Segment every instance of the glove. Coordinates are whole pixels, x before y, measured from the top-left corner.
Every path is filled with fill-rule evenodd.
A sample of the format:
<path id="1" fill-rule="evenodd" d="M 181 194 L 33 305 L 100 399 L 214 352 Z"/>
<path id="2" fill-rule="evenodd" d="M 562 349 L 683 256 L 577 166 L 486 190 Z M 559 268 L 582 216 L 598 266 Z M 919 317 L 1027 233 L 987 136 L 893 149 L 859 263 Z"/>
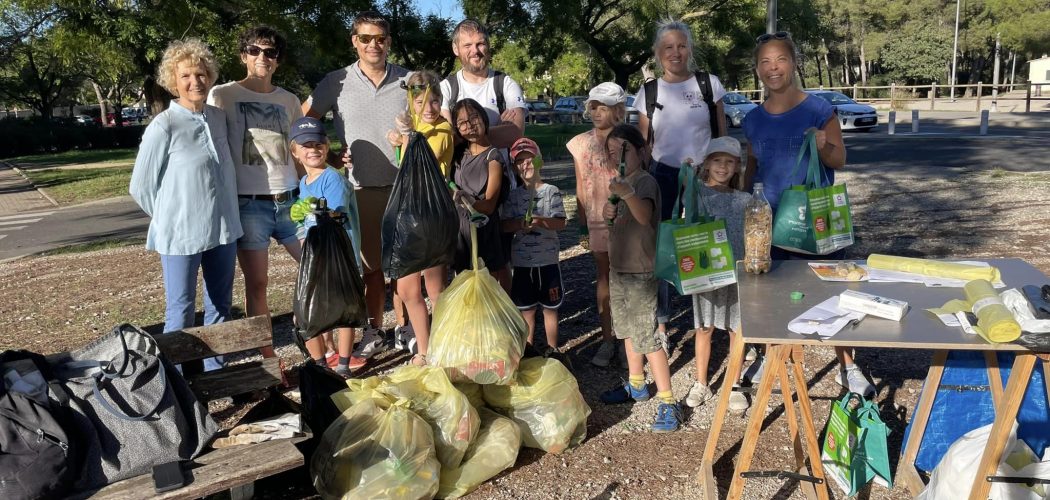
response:
<path id="1" fill-rule="evenodd" d="M 291 220 L 298 223 L 302 223 L 306 217 L 313 209 L 311 205 L 317 202 L 317 198 L 312 197 L 298 200 L 290 208 L 290 216 Z"/>
<path id="2" fill-rule="evenodd" d="M 477 201 L 477 197 L 461 189 L 453 192 L 453 199 L 454 203 L 458 205 L 462 203 L 472 206 Z"/>
<path id="3" fill-rule="evenodd" d="M 396 128 L 399 133 L 403 135 L 409 134 L 413 130 L 412 123 L 412 119 L 407 110 L 406 110 L 396 116 L 395 121 Z"/>

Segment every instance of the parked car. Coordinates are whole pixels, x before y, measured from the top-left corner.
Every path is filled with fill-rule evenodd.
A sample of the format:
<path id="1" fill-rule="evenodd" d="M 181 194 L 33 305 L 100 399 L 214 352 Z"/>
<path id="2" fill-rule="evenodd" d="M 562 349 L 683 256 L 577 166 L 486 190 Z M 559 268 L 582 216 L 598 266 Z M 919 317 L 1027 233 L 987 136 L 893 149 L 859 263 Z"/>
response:
<path id="1" fill-rule="evenodd" d="M 531 123 L 552 123 L 551 114 L 552 109 L 548 103 L 544 101 L 526 101 L 526 108 L 528 112 L 528 121 Z"/>
<path id="2" fill-rule="evenodd" d="M 634 107 L 635 96 L 627 96 L 625 105 L 626 109 L 626 122 L 630 124 L 638 124 L 639 120 L 639 110 Z"/>
<path id="3" fill-rule="evenodd" d="M 583 121 L 590 122 L 589 117 L 583 116 L 586 106 L 587 96 L 570 96 L 560 98 L 555 102 L 554 111 L 555 117 L 559 123 L 570 123 L 574 121 L 574 115 L 580 115 Z"/>
<path id="4" fill-rule="evenodd" d="M 744 116 L 749 112 L 758 106 L 741 94 L 733 92 L 727 92 L 722 99 L 727 124 L 737 128 L 741 127 Z"/>
<path id="5" fill-rule="evenodd" d="M 878 116 L 875 108 L 867 105 L 860 104 L 840 92 L 816 90 L 818 91 L 805 91 L 822 98 L 829 102 L 835 109 L 838 116 L 843 130 L 872 130 L 878 125 Z"/>
<path id="6" fill-rule="evenodd" d="M 79 125 L 86 126 L 98 126 L 99 124 L 96 119 L 88 115 L 84 114 L 80 114 L 73 117 L 74 121 Z"/>

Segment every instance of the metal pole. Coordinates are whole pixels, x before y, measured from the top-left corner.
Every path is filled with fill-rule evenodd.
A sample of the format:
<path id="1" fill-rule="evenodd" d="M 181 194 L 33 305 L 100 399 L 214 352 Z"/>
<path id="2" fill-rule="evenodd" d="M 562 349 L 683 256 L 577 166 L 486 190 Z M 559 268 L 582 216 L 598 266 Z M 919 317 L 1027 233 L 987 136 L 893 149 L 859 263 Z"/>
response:
<path id="1" fill-rule="evenodd" d="M 888 114 L 888 135 L 895 135 L 895 131 L 896 111 L 890 111 Z"/>
<path id="2" fill-rule="evenodd" d="M 777 0 L 767 0 L 767 18 L 766 31 L 771 34 L 776 32 L 777 28 Z"/>
<path id="3" fill-rule="evenodd" d="M 954 88 L 956 81 L 956 71 L 957 63 L 959 23 L 960 17 L 960 6 L 961 0 L 957 0 L 956 16 L 952 59 L 951 82 L 951 88 L 950 93 L 952 102 L 955 102 Z"/>
<path id="4" fill-rule="evenodd" d="M 1000 64 L 1000 51 L 1001 53 L 1000 36 L 997 32 L 994 56 L 993 80 L 992 95 L 992 102 L 991 111 L 997 112 L 997 101 L 999 86 Z"/>
<path id="5" fill-rule="evenodd" d="M 912 133 L 919 133 L 919 110 L 913 109 L 911 113 L 912 117 L 911 129 Z"/>

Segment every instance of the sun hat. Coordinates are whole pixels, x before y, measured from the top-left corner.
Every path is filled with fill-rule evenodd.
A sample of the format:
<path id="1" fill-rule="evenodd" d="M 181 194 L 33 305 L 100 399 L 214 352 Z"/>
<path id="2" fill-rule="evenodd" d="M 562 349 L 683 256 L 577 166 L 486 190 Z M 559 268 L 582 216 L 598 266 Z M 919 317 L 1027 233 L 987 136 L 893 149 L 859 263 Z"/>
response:
<path id="1" fill-rule="evenodd" d="M 741 154 L 741 146 L 739 141 L 732 137 L 725 136 L 716 138 L 710 140 L 705 156 L 705 160 L 714 153 L 725 153 L 737 158 L 739 158 Z"/>
<path id="2" fill-rule="evenodd" d="M 607 106 L 612 106 L 625 103 L 626 99 L 626 94 L 623 88 L 613 82 L 603 82 L 591 89 L 588 97 L 588 101 L 597 101 Z"/>

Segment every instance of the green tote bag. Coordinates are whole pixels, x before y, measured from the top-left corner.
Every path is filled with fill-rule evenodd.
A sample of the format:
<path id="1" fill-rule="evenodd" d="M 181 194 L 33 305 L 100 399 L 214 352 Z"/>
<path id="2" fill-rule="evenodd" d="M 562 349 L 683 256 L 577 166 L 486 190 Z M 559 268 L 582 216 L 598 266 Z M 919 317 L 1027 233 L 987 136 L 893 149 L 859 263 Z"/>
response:
<path id="1" fill-rule="evenodd" d="M 798 155 L 792 178 L 801 166 L 804 154 L 808 148 L 809 158 L 805 184 L 793 186 L 782 193 L 773 226 L 773 245 L 787 250 L 814 255 L 825 255 L 853 244 L 854 240 L 850 206 L 845 184 L 829 185 L 820 164 L 816 146 L 815 135 L 812 131 L 806 134 L 805 141 Z"/>
<path id="2" fill-rule="evenodd" d="M 874 402 L 865 400 L 860 394 L 850 393 L 833 404 L 829 418 L 822 450 L 821 460 L 826 474 L 849 496 L 853 496 L 870 481 L 874 480 L 879 484 L 892 489 L 892 479 L 887 448 L 888 428 L 880 418 L 878 406 Z M 850 403 L 855 397 L 859 402 L 855 408 L 851 408 Z"/>

